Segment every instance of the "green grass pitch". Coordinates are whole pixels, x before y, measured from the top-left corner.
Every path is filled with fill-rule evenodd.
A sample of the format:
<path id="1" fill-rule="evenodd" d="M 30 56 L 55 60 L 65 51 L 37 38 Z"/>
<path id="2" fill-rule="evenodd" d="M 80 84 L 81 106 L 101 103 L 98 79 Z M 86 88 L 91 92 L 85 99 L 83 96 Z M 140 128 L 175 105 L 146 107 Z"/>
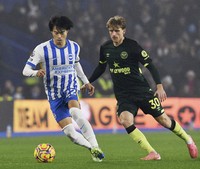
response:
<path id="1" fill-rule="evenodd" d="M 92 161 L 89 151 L 82 147 L 75 145 L 67 138 L 63 134 L 63 136 L 23 137 L 16 137 L 8 139 L 4 138 L 0 138 L 0 168 L 3 169 L 198 169 L 200 165 L 200 157 L 194 160 L 190 158 L 187 148 L 184 142 L 180 139 L 170 132 L 146 132 L 144 133 L 153 147 L 161 154 L 162 160 L 158 161 L 141 161 L 140 158 L 146 155 L 145 151 L 139 148 L 139 145 L 133 142 L 130 137 L 126 134 L 97 134 L 97 138 L 101 147 L 104 152 L 106 157 L 104 161 L 100 163 L 96 163 Z M 56 156 L 55 160 L 51 163 L 39 163 L 34 159 L 33 154 L 34 149 L 38 144 L 43 142 L 52 144 L 56 150 Z M 200 131 L 192 131 L 188 133 L 191 134 L 196 142 L 197 145 L 200 149 Z"/>

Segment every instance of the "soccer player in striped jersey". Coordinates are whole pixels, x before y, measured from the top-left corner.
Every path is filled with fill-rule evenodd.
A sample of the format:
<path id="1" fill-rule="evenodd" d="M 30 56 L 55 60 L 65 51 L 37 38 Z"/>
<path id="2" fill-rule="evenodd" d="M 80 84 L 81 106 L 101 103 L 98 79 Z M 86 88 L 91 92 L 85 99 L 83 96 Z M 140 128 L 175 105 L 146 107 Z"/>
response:
<path id="1" fill-rule="evenodd" d="M 139 144 L 142 149 L 146 150 L 148 154 L 141 160 L 159 160 L 162 158 L 149 143 L 145 136 L 143 134 L 134 124 L 134 119 L 137 114 L 139 108 L 146 114 L 152 115 L 156 121 L 166 128 L 170 130 L 186 142 L 191 158 L 198 158 L 198 150 L 194 142 L 190 136 L 185 132 L 178 122 L 174 120 L 169 118 L 162 107 L 160 102 L 164 101 L 167 97 L 160 80 L 159 74 L 147 52 L 134 40 L 125 37 L 126 27 L 126 22 L 124 18 L 120 16 L 114 16 L 109 19 L 106 25 L 111 39 L 103 44 L 100 49 L 100 58 L 99 63 L 89 80 L 91 83 L 103 74 L 106 69 L 106 67 L 108 64 L 114 87 L 114 91 L 117 101 L 118 109 L 117 114 L 121 123 L 124 127 L 129 135 L 135 142 Z M 153 92 L 144 76 L 142 74 L 139 68 L 139 63 L 140 63 L 149 70 L 156 84 L 157 88 L 155 92 Z M 84 86 L 81 88 L 84 90 Z"/>
<path id="2" fill-rule="evenodd" d="M 91 153 L 93 161 L 101 162 L 104 157 L 103 153 L 99 146 L 92 128 L 90 124 L 84 117 L 81 111 L 78 99 L 79 86 L 78 81 L 78 77 L 82 80 L 88 90 L 89 95 L 93 95 L 94 91 L 94 86 L 91 85 L 85 75 L 79 62 L 80 58 L 79 57 L 80 48 L 77 43 L 67 38 L 69 31 L 73 26 L 73 22 L 69 18 L 65 16 L 55 16 L 50 19 L 49 24 L 49 28 L 52 35 L 52 39 L 38 45 L 33 51 L 25 66 L 23 71 L 23 75 L 31 77 L 34 76 L 39 77 L 43 77 L 44 87 L 45 85 L 45 91 L 52 111 L 55 118 L 57 122 L 64 132 L 70 139 L 74 143 L 85 147 L 89 149 Z M 72 118 L 73 118 L 81 130 L 82 134 L 76 131 L 72 123 Z M 38 70 L 36 70 L 36 66 L 39 64 L 41 68 Z"/>

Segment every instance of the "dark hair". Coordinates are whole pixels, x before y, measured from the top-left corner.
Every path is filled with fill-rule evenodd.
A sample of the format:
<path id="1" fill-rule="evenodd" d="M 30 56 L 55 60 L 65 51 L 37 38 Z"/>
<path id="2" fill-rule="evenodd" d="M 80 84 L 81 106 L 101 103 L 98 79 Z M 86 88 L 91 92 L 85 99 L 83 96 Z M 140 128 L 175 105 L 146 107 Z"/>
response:
<path id="1" fill-rule="evenodd" d="M 69 30 L 71 30 L 69 29 L 73 27 L 73 23 L 68 17 L 64 16 L 54 16 L 50 19 L 49 24 L 49 30 L 52 31 L 54 26 L 55 26 L 59 29 L 64 29 Z"/>

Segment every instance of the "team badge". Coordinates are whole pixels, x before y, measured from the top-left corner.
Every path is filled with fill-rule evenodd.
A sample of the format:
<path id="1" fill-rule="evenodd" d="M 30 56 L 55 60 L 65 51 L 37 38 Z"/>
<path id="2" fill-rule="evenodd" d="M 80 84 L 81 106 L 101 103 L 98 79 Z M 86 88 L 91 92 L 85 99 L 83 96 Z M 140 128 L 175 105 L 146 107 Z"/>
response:
<path id="1" fill-rule="evenodd" d="M 106 53 L 106 57 L 109 57 L 111 55 L 108 53 Z"/>
<path id="2" fill-rule="evenodd" d="M 123 51 L 123 53 L 122 51 L 120 55 L 122 59 L 126 59 L 128 57 L 128 53 L 125 51 Z"/>
<path id="3" fill-rule="evenodd" d="M 69 54 L 69 61 L 72 61 L 73 59 L 73 55 L 71 54 Z"/>

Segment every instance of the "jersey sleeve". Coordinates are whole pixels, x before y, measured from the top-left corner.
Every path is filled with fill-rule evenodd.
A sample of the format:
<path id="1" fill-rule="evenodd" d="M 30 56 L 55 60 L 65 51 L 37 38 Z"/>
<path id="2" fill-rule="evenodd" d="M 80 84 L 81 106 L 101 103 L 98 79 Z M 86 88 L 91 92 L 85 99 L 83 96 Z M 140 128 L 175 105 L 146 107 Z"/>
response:
<path id="1" fill-rule="evenodd" d="M 152 61 L 152 60 L 147 52 L 138 44 L 136 46 L 136 51 L 139 62 L 145 67 L 150 64 L 148 63 L 151 63 Z"/>
<path id="2" fill-rule="evenodd" d="M 107 62 L 106 58 L 103 53 L 103 49 L 101 45 L 100 50 L 100 56 L 99 63 L 93 72 L 90 78 L 89 77 L 89 82 L 91 83 L 93 82 L 98 78 L 105 72 L 107 64 Z"/>
<path id="3" fill-rule="evenodd" d="M 75 65 L 75 68 L 78 76 L 82 81 L 84 84 L 90 83 L 89 82 L 87 78 L 86 75 L 85 75 L 81 65 L 78 61 Z"/>
<path id="4" fill-rule="evenodd" d="M 39 46 L 37 46 L 33 51 L 28 60 L 26 63 L 27 65 L 31 66 L 32 69 L 35 69 L 37 65 L 37 64 L 42 62 L 41 51 Z"/>
<path id="5" fill-rule="evenodd" d="M 152 62 L 152 60 L 149 56 L 149 55 L 141 46 L 137 44 L 138 54 L 138 58 L 140 63 L 149 70 L 156 84 L 161 84 L 161 81 L 160 76 L 158 71 Z"/>
<path id="6" fill-rule="evenodd" d="M 99 64 L 104 65 L 102 64 L 107 64 L 107 61 L 105 55 L 103 51 L 103 47 L 101 45 L 100 50 L 100 55 Z"/>
<path id="7" fill-rule="evenodd" d="M 36 67 L 38 63 L 42 62 L 42 59 L 40 51 L 38 45 L 33 51 L 28 60 L 26 63 L 26 64 L 23 70 L 23 75 L 26 76 L 30 76 L 28 77 L 35 76 L 36 76 L 38 71 L 39 70 L 35 70 Z"/>
<path id="8" fill-rule="evenodd" d="M 150 63 L 145 67 L 150 71 L 150 72 L 156 84 L 161 84 L 161 81 L 160 76 L 158 71 L 152 62 Z"/>

